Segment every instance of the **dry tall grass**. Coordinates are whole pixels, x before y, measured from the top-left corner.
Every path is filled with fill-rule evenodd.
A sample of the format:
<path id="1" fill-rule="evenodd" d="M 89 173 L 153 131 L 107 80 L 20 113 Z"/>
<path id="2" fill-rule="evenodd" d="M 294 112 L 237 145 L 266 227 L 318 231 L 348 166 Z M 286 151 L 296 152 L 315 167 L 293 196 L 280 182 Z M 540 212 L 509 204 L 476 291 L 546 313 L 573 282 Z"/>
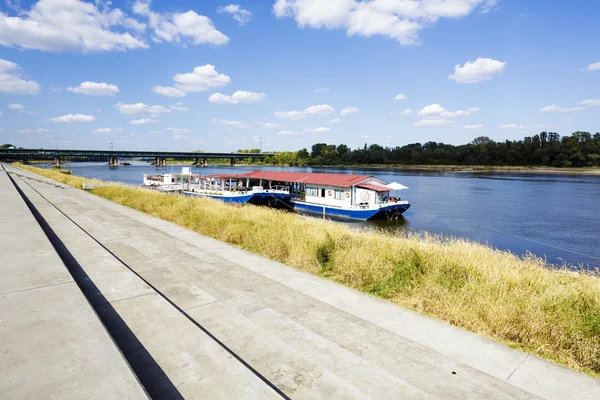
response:
<path id="1" fill-rule="evenodd" d="M 249 206 L 233 206 L 209 199 L 193 199 L 129 187 L 105 186 L 93 190 L 95 194 L 308 272 L 320 275 L 354 288 L 383 298 L 539 356 L 559 362 L 600 378 L 600 276 L 595 272 L 559 270 L 550 268 L 542 259 L 531 257 L 521 258 L 509 253 L 464 240 L 443 238 L 427 235 L 392 235 L 375 231 L 358 231 L 333 222 L 304 217 L 272 209 Z M 26 167 L 31 171 L 80 188 L 84 179 L 50 170 Z"/>

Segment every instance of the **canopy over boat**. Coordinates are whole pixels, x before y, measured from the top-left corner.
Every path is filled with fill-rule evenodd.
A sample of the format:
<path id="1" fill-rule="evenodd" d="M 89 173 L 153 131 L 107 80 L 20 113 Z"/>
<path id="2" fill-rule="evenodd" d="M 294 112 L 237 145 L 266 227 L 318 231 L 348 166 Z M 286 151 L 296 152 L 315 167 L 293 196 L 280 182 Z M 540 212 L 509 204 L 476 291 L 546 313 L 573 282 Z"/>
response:
<path id="1" fill-rule="evenodd" d="M 403 185 L 396 182 L 392 182 L 392 183 L 386 185 L 386 186 L 388 189 L 389 190 L 401 190 L 408 189 L 408 187 Z"/>
<path id="2" fill-rule="evenodd" d="M 386 192 L 391 190 L 390 188 L 385 186 L 373 184 L 358 184 L 357 187 L 369 189 L 373 190 L 377 192 Z"/>

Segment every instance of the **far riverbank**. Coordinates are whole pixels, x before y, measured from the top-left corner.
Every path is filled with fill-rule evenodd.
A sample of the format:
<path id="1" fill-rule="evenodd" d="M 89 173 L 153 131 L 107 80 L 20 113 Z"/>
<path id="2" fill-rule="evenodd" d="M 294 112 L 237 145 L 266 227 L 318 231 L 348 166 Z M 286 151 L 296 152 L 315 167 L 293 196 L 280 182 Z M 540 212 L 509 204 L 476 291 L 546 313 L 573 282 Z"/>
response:
<path id="1" fill-rule="evenodd" d="M 593 175 L 600 176 L 600 167 L 578 168 L 561 168 L 537 166 L 513 166 L 459 165 L 415 165 L 389 164 L 375 164 L 369 165 L 357 164 L 355 165 L 312 165 L 300 166 L 305 167 L 323 169 L 350 170 L 356 169 L 365 170 L 411 171 L 428 172 L 478 173 L 517 173 L 546 175 L 550 174 L 563 175 Z M 262 163 L 237 163 L 233 166 L 246 167 L 258 166 L 263 167 L 298 167 L 290 165 L 274 165 Z M 190 160 L 173 160 L 168 162 L 168 165 L 189 165 L 194 162 Z M 230 163 L 209 163 L 208 166 L 230 166 Z"/>

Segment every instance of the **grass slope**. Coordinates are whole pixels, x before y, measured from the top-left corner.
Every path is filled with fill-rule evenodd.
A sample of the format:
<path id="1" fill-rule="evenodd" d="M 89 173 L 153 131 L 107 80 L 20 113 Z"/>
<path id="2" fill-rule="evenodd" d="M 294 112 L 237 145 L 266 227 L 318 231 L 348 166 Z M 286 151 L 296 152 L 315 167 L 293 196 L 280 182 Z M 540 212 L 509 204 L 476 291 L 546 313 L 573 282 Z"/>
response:
<path id="1" fill-rule="evenodd" d="M 124 186 L 113 185 L 94 188 L 95 194 L 272 259 L 388 300 L 547 359 L 557 361 L 572 368 L 600 378 L 600 277 L 597 272 L 559 270 L 550 268 L 541 258 L 521 257 L 465 240 L 443 238 L 429 235 L 389 234 L 377 231 L 358 231 L 333 222 L 310 218 L 266 208 L 228 205 L 209 199 L 193 199 Z M 28 170 L 61 182 L 80 188 L 85 178 L 63 174 L 55 170 L 21 166 Z"/>

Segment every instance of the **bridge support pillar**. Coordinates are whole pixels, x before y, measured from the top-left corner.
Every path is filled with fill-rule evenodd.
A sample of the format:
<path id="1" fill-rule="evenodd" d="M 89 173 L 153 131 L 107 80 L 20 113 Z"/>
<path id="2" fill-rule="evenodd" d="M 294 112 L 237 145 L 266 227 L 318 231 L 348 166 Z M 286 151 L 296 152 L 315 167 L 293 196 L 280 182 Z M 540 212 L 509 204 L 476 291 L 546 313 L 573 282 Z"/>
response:
<path id="1" fill-rule="evenodd" d="M 230 161 L 230 165 L 233 166 L 235 165 L 235 158 L 231 158 Z"/>
<path id="2" fill-rule="evenodd" d="M 196 167 L 208 166 L 207 159 L 205 158 L 196 157 L 193 165 L 198 166 Z"/>
<path id="3" fill-rule="evenodd" d="M 54 163 L 54 167 L 59 168 L 61 168 L 61 164 L 60 159 L 59 157 L 55 157 Z"/>
<path id="4" fill-rule="evenodd" d="M 119 165 L 119 162 L 117 157 L 109 157 L 108 165 L 114 167 Z"/>

